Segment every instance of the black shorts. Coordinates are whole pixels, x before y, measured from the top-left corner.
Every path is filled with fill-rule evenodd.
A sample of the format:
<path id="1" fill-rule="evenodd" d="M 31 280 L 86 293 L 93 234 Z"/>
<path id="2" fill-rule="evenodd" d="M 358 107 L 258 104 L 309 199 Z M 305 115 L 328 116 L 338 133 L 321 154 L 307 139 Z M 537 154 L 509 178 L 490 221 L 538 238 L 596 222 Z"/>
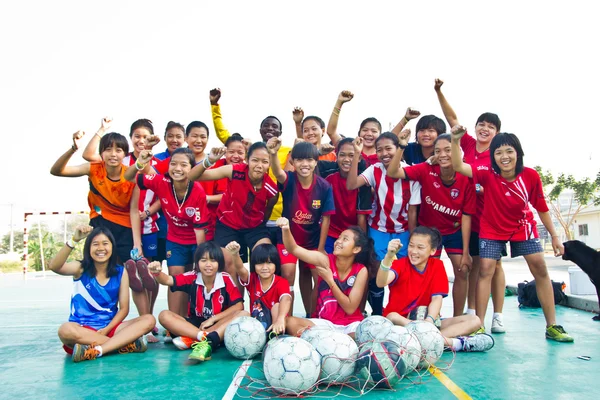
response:
<path id="1" fill-rule="evenodd" d="M 232 241 L 238 242 L 242 247 L 247 246 L 250 250 L 255 246 L 257 242 L 263 239 L 269 239 L 269 233 L 264 223 L 255 228 L 241 229 L 234 229 L 218 221 L 216 223 L 214 241 L 219 244 L 219 246 L 224 247 Z"/>
<path id="2" fill-rule="evenodd" d="M 480 254 L 479 237 L 479 233 L 477 232 L 471 231 L 469 245 L 469 252 L 471 256 L 479 256 Z M 506 258 L 507 254 L 506 245 L 505 244 L 501 251 L 501 256 Z"/>
<path id="3" fill-rule="evenodd" d="M 193 315 L 193 316 L 185 318 L 186 320 L 186 321 L 199 328 L 200 326 L 206 319 Z"/>
<path id="4" fill-rule="evenodd" d="M 116 249 L 113 249 L 116 253 L 119 259 L 119 263 L 122 264 L 131 258 L 130 253 L 133 248 L 133 237 L 131 228 L 120 225 L 107 220 L 101 216 L 98 216 L 90 220 L 90 225 L 94 228 L 102 227 L 108 229 L 114 236 L 116 244 Z"/>

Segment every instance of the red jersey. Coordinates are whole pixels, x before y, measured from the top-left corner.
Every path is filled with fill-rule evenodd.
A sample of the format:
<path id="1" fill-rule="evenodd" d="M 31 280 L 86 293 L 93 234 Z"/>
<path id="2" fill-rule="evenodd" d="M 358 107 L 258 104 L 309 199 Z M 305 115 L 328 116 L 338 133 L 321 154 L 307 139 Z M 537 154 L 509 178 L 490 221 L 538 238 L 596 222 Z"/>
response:
<path id="1" fill-rule="evenodd" d="M 359 307 L 350 315 L 345 312 L 339 304 L 328 284 L 319 277 L 317 284 L 318 295 L 316 309 L 315 313 L 312 317 L 325 319 L 337 325 L 347 325 L 357 321 L 362 321 L 364 317 Z M 344 280 L 340 280 L 336 264 L 336 256 L 329 254 L 329 266 L 333 274 L 333 278 L 336 284 L 345 295 L 349 296 L 358 274 L 365 266 L 358 263 L 353 264 L 349 273 Z"/>
<path id="2" fill-rule="evenodd" d="M 153 203 L 158 199 L 152 190 L 140 190 L 138 205 L 138 210 L 143 211 L 148 210 Z M 159 213 L 155 213 L 141 221 L 141 234 L 148 234 L 157 232 L 159 229 L 156 221 L 159 217 Z M 123 159 L 122 163 L 127 167 L 132 165 L 138 160 L 132 152 Z M 159 161 L 153 157 L 151 161 L 151 165 L 155 165 Z"/>
<path id="3" fill-rule="evenodd" d="M 437 228 L 442 235 L 449 235 L 458 231 L 461 227 L 462 214 L 472 215 L 476 212 L 475 199 L 475 193 L 473 183 L 466 177 L 457 173 L 454 182 L 449 186 L 443 183 L 439 165 L 432 166 L 427 163 L 420 163 L 413 166 L 404 167 L 406 177 L 411 180 L 418 181 L 421 185 L 421 198 L 422 202 L 418 219 L 419 225 Z"/>
<path id="4" fill-rule="evenodd" d="M 539 212 L 545 212 L 549 211 L 544 195 L 541 180 L 537 172 L 533 168 L 524 167 L 522 172 L 518 174 L 514 180 L 510 182 L 494 172 L 491 168 L 481 166 L 477 168 L 472 168 L 474 181 L 482 185 L 486 194 L 486 198 L 480 224 L 480 238 L 496 240 L 524 241 L 539 237 L 536 227 L 536 222 L 529 203 Z"/>
<path id="5" fill-rule="evenodd" d="M 405 257 L 392 262 L 391 272 L 395 274 L 395 278 L 389 286 L 389 301 L 387 305 L 384 309 L 383 315 L 386 316 L 392 312 L 396 312 L 402 316 L 407 317 L 411 311 L 420 306 L 429 306 L 433 296 L 440 295 L 445 298 L 448 295 L 449 287 L 447 276 L 443 262 L 439 259 L 430 257 L 424 271 L 418 271 L 410 262 L 409 257 Z"/>
<path id="6" fill-rule="evenodd" d="M 270 311 L 274 305 L 280 302 L 284 296 L 290 296 L 289 285 L 288 281 L 280 276 L 274 275 L 271 283 L 267 290 L 263 291 L 259 276 L 254 272 L 249 273 L 249 282 L 245 282 L 240 279 L 240 284 L 248 289 L 250 300 L 250 304 L 254 305 L 257 299 L 260 299 Z"/>
<path id="7" fill-rule="evenodd" d="M 327 176 L 324 179 L 331 184 L 335 207 L 335 214 L 331 214 L 328 236 L 338 238 L 341 233 L 349 227 L 358 224 L 358 214 L 369 215 L 372 210 L 371 190 L 367 185 L 357 189 L 349 191 L 346 185 L 346 179 L 341 177 L 339 170 Z"/>
<path id="8" fill-rule="evenodd" d="M 154 191 L 160 199 L 162 209 L 168 224 L 167 236 L 167 240 L 183 245 L 192 245 L 197 244 L 197 242 L 194 230 L 204 230 L 208 224 L 208 214 L 206 206 L 206 196 L 202 187 L 198 182 L 189 182 L 187 195 L 183 200 L 183 204 L 179 205 L 176 198 L 172 181 L 169 176 L 161 175 L 144 175 L 138 174 L 137 179 L 138 186 L 142 189 L 149 189 Z"/>
<path id="9" fill-rule="evenodd" d="M 217 210 L 217 216 L 222 223 L 233 229 L 245 229 L 254 228 L 260 225 L 264 222 L 267 203 L 270 199 L 278 195 L 277 187 L 268 174 L 264 175 L 261 189 L 255 190 L 248 177 L 248 164 L 237 164 L 232 166 L 232 178 L 228 180 L 228 185 Z"/>
<path id="10" fill-rule="evenodd" d="M 223 194 L 227 189 L 228 178 L 225 178 L 213 181 L 198 181 L 203 188 L 207 196 L 212 195 Z M 219 203 L 210 203 L 207 205 L 208 215 L 208 225 L 206 229 L 206 240 L 209 241 L 214 239 L 214 234 Z M 220 158 L 210 169 L 214 169 L 226 165 L 226 161 L 225 158 Z"/>
<path id="11" fill-rule="evenodd" d="M 174 285 L 170 287 L 172 292 L 179 291 L 185 292 L 189 295 L 188 312 L 188 317 L 196 317 L 206 319 L 219 314 L 235 304 L 243 301 L 240 293 L 230 275 L 224 272 L 217 272 L 212 290 L 207 292 L 203 282 L 202 275 L 193 271 L 184 273 L 173 276 Z"/>
<path id="12" fill-rule="evenodd" d="M 369 166 L 360 176 L 370 187 L 374 188 L 375 194 L 373 209 L 369 217 L 369 224 L 372 228 L 382 232 L 395 233 L 400 233 L 408 231 L 408 206 L 421 204 L 421 186 L 418 182 L 400 179 L 394 179 L 387 176 L 387 171 L 383 164 L 379 163 Z"/>
<path id="13" fill-rule="evenodd" d="M 371 165 L 373 165 L 379 162 L 379 161 L 378 157 L 376 153 L 370 155 L 366 155 L 363 151 L 361 154 L 362 159 L 365 161 L 367 167 Z"/>
<path id="14" fill-rule="evenodd" d="M 489 148 L 482 152 L 481 153 L 476 150 L 476 139 L 470 136 L 467 132 L 461 139 L 460 144 L 464 154 L 463 161 L 471 165 L 472 168 L 475 169 L 481 166 L 486 166 L 491 169 L 491 161 Z M 480 220 L 484 204 L 484 192 L 480 190 L 476 190 L 476 211 L 472 218 L 472 232 L 480 232 Z"/>
<path id="15" fill-rule="evenodd" d="M 90 170 L 88 178 L 89 184 L 88 203 L 90 207 L 90 220 L 100 215 L 107 220 L 119 225 L 131 228 L 130 212 L 129 205 L 135 184 L 124 179 L 124 175 L 126 167 L 121 165 L 120 181 L 113 181 L 107 177 L 107 173 L 104 162 L 92 162 L 90 165 Z"/>

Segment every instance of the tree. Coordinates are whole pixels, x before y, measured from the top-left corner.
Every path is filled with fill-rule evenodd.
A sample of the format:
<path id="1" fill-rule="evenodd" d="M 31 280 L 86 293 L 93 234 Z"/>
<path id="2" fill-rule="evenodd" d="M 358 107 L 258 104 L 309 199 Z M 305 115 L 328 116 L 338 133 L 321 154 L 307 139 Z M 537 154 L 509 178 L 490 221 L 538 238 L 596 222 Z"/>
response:
<path id="1" fill-rule="evenodd" d="M 561 173 L 556 180 L 550 171 L 543 172 L 540 166 L 535 167 L 541 178 L 545 196 L 551 212 L 562 227 L 568 240 L 574 239 L 569 228 L 580 211 L 592 205 L 600 205 L 600 170 L 594 180 L 588 177 L 578 180 L 571 175 L 566 176 Z M 559 196 L 566 189 L 572 190 L 573 194 L 566 209 L 562 208 L 558 200 Z"/>
<path id="2" fill-rule="evenodd" d="M 23 252 L 23 231 L 14 231 L 13 234 L 14 235 L 13 240 L 13 246 L 14 252 L 19 253 Z M 8 254 L 10 251 L 10 233 L 6 233 L 2 238 L 0 245 L 0 254 Z"/>

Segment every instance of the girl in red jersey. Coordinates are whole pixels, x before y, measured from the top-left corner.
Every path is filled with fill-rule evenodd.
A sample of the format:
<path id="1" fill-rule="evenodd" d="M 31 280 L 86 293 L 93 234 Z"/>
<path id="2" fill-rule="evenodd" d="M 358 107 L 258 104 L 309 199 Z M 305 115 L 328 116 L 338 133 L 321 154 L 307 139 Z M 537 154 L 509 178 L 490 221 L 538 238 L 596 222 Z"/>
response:
<path id="1" fill-rule="evenodd" d="M 463 160 L 474 168 L 482 166 L 491 167 L 491 160 L 489 148 L 493 137 L 500 131 L 501 122 L 497 114 L 486 112 L 478 117 L 475 127 L 475 138 L 468 134 L 463 135 L 460 144 L 464 154 Z M 473 265 L 469 276 L 468 313 L 475 313 L 477 283 L 481 261 L 479 254 L 479 242 L 480 220 L 484 205 L 484 191 L 481 185 L 476 185 L 476 212 L 472 217 L 472 229 L 469 247 L 470 253 L 473 258 Z M 501 260 L 497 260 L 492 281 L 492 297 L 494 313 L 492 323 L 492 333 L 504 333 L 505 331 L 502 315 L 506 282 Z M 444 83 L 441 79 L 436 79 L 434 88 L 444 115 L 451 128 L 460 124 L 456 114 L 440 89 Z M 501 256 L 507 256 L 506 249 L 504 249 Z"/>
<path id="2" fill-rule="evenodd" d="M 251 249 L 261 243 L 271 243 L 265 224 L 278 197 L 277 187 L 268 174 L 270 162 L 265 142 L 258 142 L 249 147 L 246 164 L 225 165 L 214 169 L 210 169 L 226 152 L 226 148 L 213 148 L 207 158 L 192 169 L 189 174 L 190 180 L 212 181 L 227 178 L 228 182 L 227 189 L 223 195 L 217 210 L 217 219 L 214 240 L 223 248 L 230 242 L 234 241 Z M 226 271 L 235 277 L 235 270 L 232 259 L 227 251 L 225 252 Z"/>
<path id="3" fill-rule="evenodd" d="M 318 159 L 318 150 L 313 144 L 306 142 L 297 143 L 292 149 L 291 158 L 295 172 L 285 172 L 276 161 L 278 151 L 282 141 L 278 138 L 271 138 L 267 144 L 271 159 L 272 171 L 278 181 L 278 185 L 283 197 L 283 215 L 290 220 L 292 233 L 299 244 L 311 250 L 317 250 L 324 252 L 325 245 L 330 224 L 330 217 L 335 211 L 331 185 L 321 177 L 314 174 Z M 307 314 L 312 313 L 311 295 L 313 291 L 313 285 L 316 286 L 318 276 L 312 265 L 307 264 L 301 261 L 299 267 L 300 275 L 299 279 L 302 299 Z M 282 276 L 287 279 L 291 289 L 295 283 L 296 263 L 298 259 L 294 256 L 289 254 L 289 249 L 285 249 L 280 239 L 278 245 L 282 262 Z"/>
<path id="4" fill-rule="evenodd" d="M 395 260 L 395 256 L 402 245 L 399 239 L 393 239 L 388 243 L 386 255 L 380 265 L 377 275 L 377 285 L 382 288 L 389 285 L 390 293 L 389 301 L 384 310 L 384 316 L 390 320 L 396 325 L 405 326 L 413 320 L 419 320 L 419 314 L 426 321 L 433 324 L 439 329 L 445 340 L 445 345 L 456 351 L 488 351 L 494 346 L 494 341 L 491 335 L 484 333 L 468 336 L 479 329 L 479 321 L 477 317 L 472 315 L 464 315 L 441 319 L 440 314 L 443 299 L 448 293 L 448 280 L 443 262 L 437 258 L 432 258 L 442 241 L 440 231 L 420 225 L 412 231 L 408 246 L 407 257 Z"/>
<path id="5" fill-rule="evenodd" d="M 181 148 L 174 151 L 170 159 L 168 174 L 164 175 L 149 174 L 151 175 L 137 174 L 137 183 L 141 190 L 151 189 L 159 198 L 168 224 L 167 237 L 167 263 L 170 275 L 182 274 L 187 266 L 192 264 L 195 250 L 197 246 L 205 241 L 205 229 L 208 224 L 205 192 L 201 185 L 188 179 L 188 175 L 194 162 L 194 155 L 190 149 Z M 185 315 L 187 304 L 187 299 L 184 293 L 178 293 L 168 292 L 168 305 L 170 310 L 180 315 Z M 152 159 L 152 154 L 145 149 L 136 162 L 137 170 L 143 170 L 148 162 Z M 135 180 L 134 170 L 129 169 L 126 174 L 126 178 L 131 181 Z"/>
<path id="6" fill-rule="evenodd" d="M 160 284 L 171 287 L 171 291 L 183 292 L 188 295 L 190 300 L 184 316 L 167 310 L 162 311 L 159 315 L 159 321 L 164 327 L 177 336 L 172 342 L 180 349 L 193 349 L 188 359 L 199 361 L 210 360 L 212 352 L 221 344 L 227 325 L 237 317 L 249 315 L 243 309 L 243 300 L 230 275 L 224 272 L 225 261 L 222 249 L 214 242 L 206 242 L 198 246 L 194 256 L 194 270 L 173 276 L 167 275 L 161 272 L 161 266 L 159 262 L 154 262 L 149 265 L 150 270 Z"/>
<path id="7" fill-rule="evenodd" d="M 442 241 L 434 256 L 439 258 L 443 247 L 452 263 L 455 276 L 453 287 L 454 316 L 463 315 L 468 289 L 468 276 L 472 261 L 468 249 L 471 227 L 471 215 L 475 213 L 475 194 L 473 186 L 469 179 L 459 174 L 457 175 L 452 167 L 451 156 L 451 137 L 448 133 L 438 136 L 434 143 L 434 154 L 437 161 L 436 165 L 422 163 L 401 168 L 400 163 L 404 152 L 403 148 L 408 142 L 408 136 L 407 131 L 399 137 L 400 146 L 388 168 L 388 177 L 406 179 L 418 181 L 422 188 L 421 194 L 422 202 L 418 218 L 418 223 L 423 226 L 434 227 L 442 233 Z"/>
<path id="8" fill-rule="evenodd" d="M 523 166 L 523 152 L 520 142 L 514 134 L 502 133 L 496 135 L 490 145 L 491 169 L 483 166 L 475 168 L 461 160 L 460 141 L 466 132 L 464 127 L 457 125 L 452 128 L 452 164 L 456 171 L 474 180 L 476 184 L 483 186 L 487 194 L 481 218 L 479 245 L 481 264 L 477 287 L 477 314 L 483 326 L 491 288 L 491 282 L 497 260 L 501 259 L 501 250 L 510 241 L 512 257 L 523 256 L 527 262 L 530 270 L 536 281 L 536 291 L 541 304 L 547 324 L 546 338 L 562 342 L 572 342 L 573 338 L 567 334 L 561 326 L 556 324 L 553 290 L 544 258 L 544 252 L 540 242 L 533 213 L 529 204 L 537 210 L 540 219 L 552 238 L 552 246 L 556 256 L 563 254 L 564 248 L 558 238 L 545 200 L 540 177 L 534 169 Z"/>
<path id="9" fill-rule="evenodd" d="M 290 311 L 292 299 L 287 281 L 281 277 L 281 263 L 277 248 L 271 244 L 260 244 L 253 249 L 250 261 L 250 272 L 245 268 L 239 254 L 240 246 L 237 242 L 230 242 L 226 247 L 234 260 L 237 275 L 242 286 L 248 288 L 251 315 L 262 323 L 268 332 L 272 331 L 276 334 L 285 333 L 285 319 Z"/>
<path id="10" fill-rule="evenodd" d="M 290 334 L 299 336 L 303 329 L 316 325 L 327 325 L 343 333 L 353 336 L 357 326 L 364 318 L 360 308 L 361 301 L 366 290 L 369 274 L 367 268 L 375 269 L 377 265 L 372 242 L 360 228 L 352 227 L 342 232 L 335 244 L 333 254 L 326 255 L 319 251 L 311 251 L 297 245 L 291 232 L 289 222 L 285 217 L 278 219 L 277 224 L 282 230 L 283 241 L 287 250 L 303 262 L 314 265 L 318 275 L 318 280 L 315 293 L 316 299 L 316 307 L 311 319 L 307 319 L 291 316 L 286 319 L 286 331 Z"/>

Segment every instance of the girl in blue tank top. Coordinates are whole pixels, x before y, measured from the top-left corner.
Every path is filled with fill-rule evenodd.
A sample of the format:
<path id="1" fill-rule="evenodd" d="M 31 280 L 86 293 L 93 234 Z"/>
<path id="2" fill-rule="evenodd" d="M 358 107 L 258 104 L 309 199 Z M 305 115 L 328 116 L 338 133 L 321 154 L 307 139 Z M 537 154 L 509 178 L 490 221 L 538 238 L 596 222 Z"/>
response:
<path id="1" fill-rule="evenodd" d="M 71 354 L 74 362 L 94 359 L 116 350 L 120 353 L 143 352 L 148 348 L 144 335 L 152 330 L 155 325 L 155 318 L 149 314 L 127 321 L 123 321 L 129 312 L 129 286 L 128 275 L 123 273 L 124 268 L 118 265 L 115 249 L 115 239 L 108 229 L 101 227 L 94 229 L 90 226 L 79 226 L 73 236 L 50 262 L 49 268 L 59 275 L 72 276 L 74 285 L 71 303 L 69 321 L 60 326 L 58 334 L 66 353 Z M 75 245 L 87 237 L 83 252 L 83 261 L 66 261 Z"/>

